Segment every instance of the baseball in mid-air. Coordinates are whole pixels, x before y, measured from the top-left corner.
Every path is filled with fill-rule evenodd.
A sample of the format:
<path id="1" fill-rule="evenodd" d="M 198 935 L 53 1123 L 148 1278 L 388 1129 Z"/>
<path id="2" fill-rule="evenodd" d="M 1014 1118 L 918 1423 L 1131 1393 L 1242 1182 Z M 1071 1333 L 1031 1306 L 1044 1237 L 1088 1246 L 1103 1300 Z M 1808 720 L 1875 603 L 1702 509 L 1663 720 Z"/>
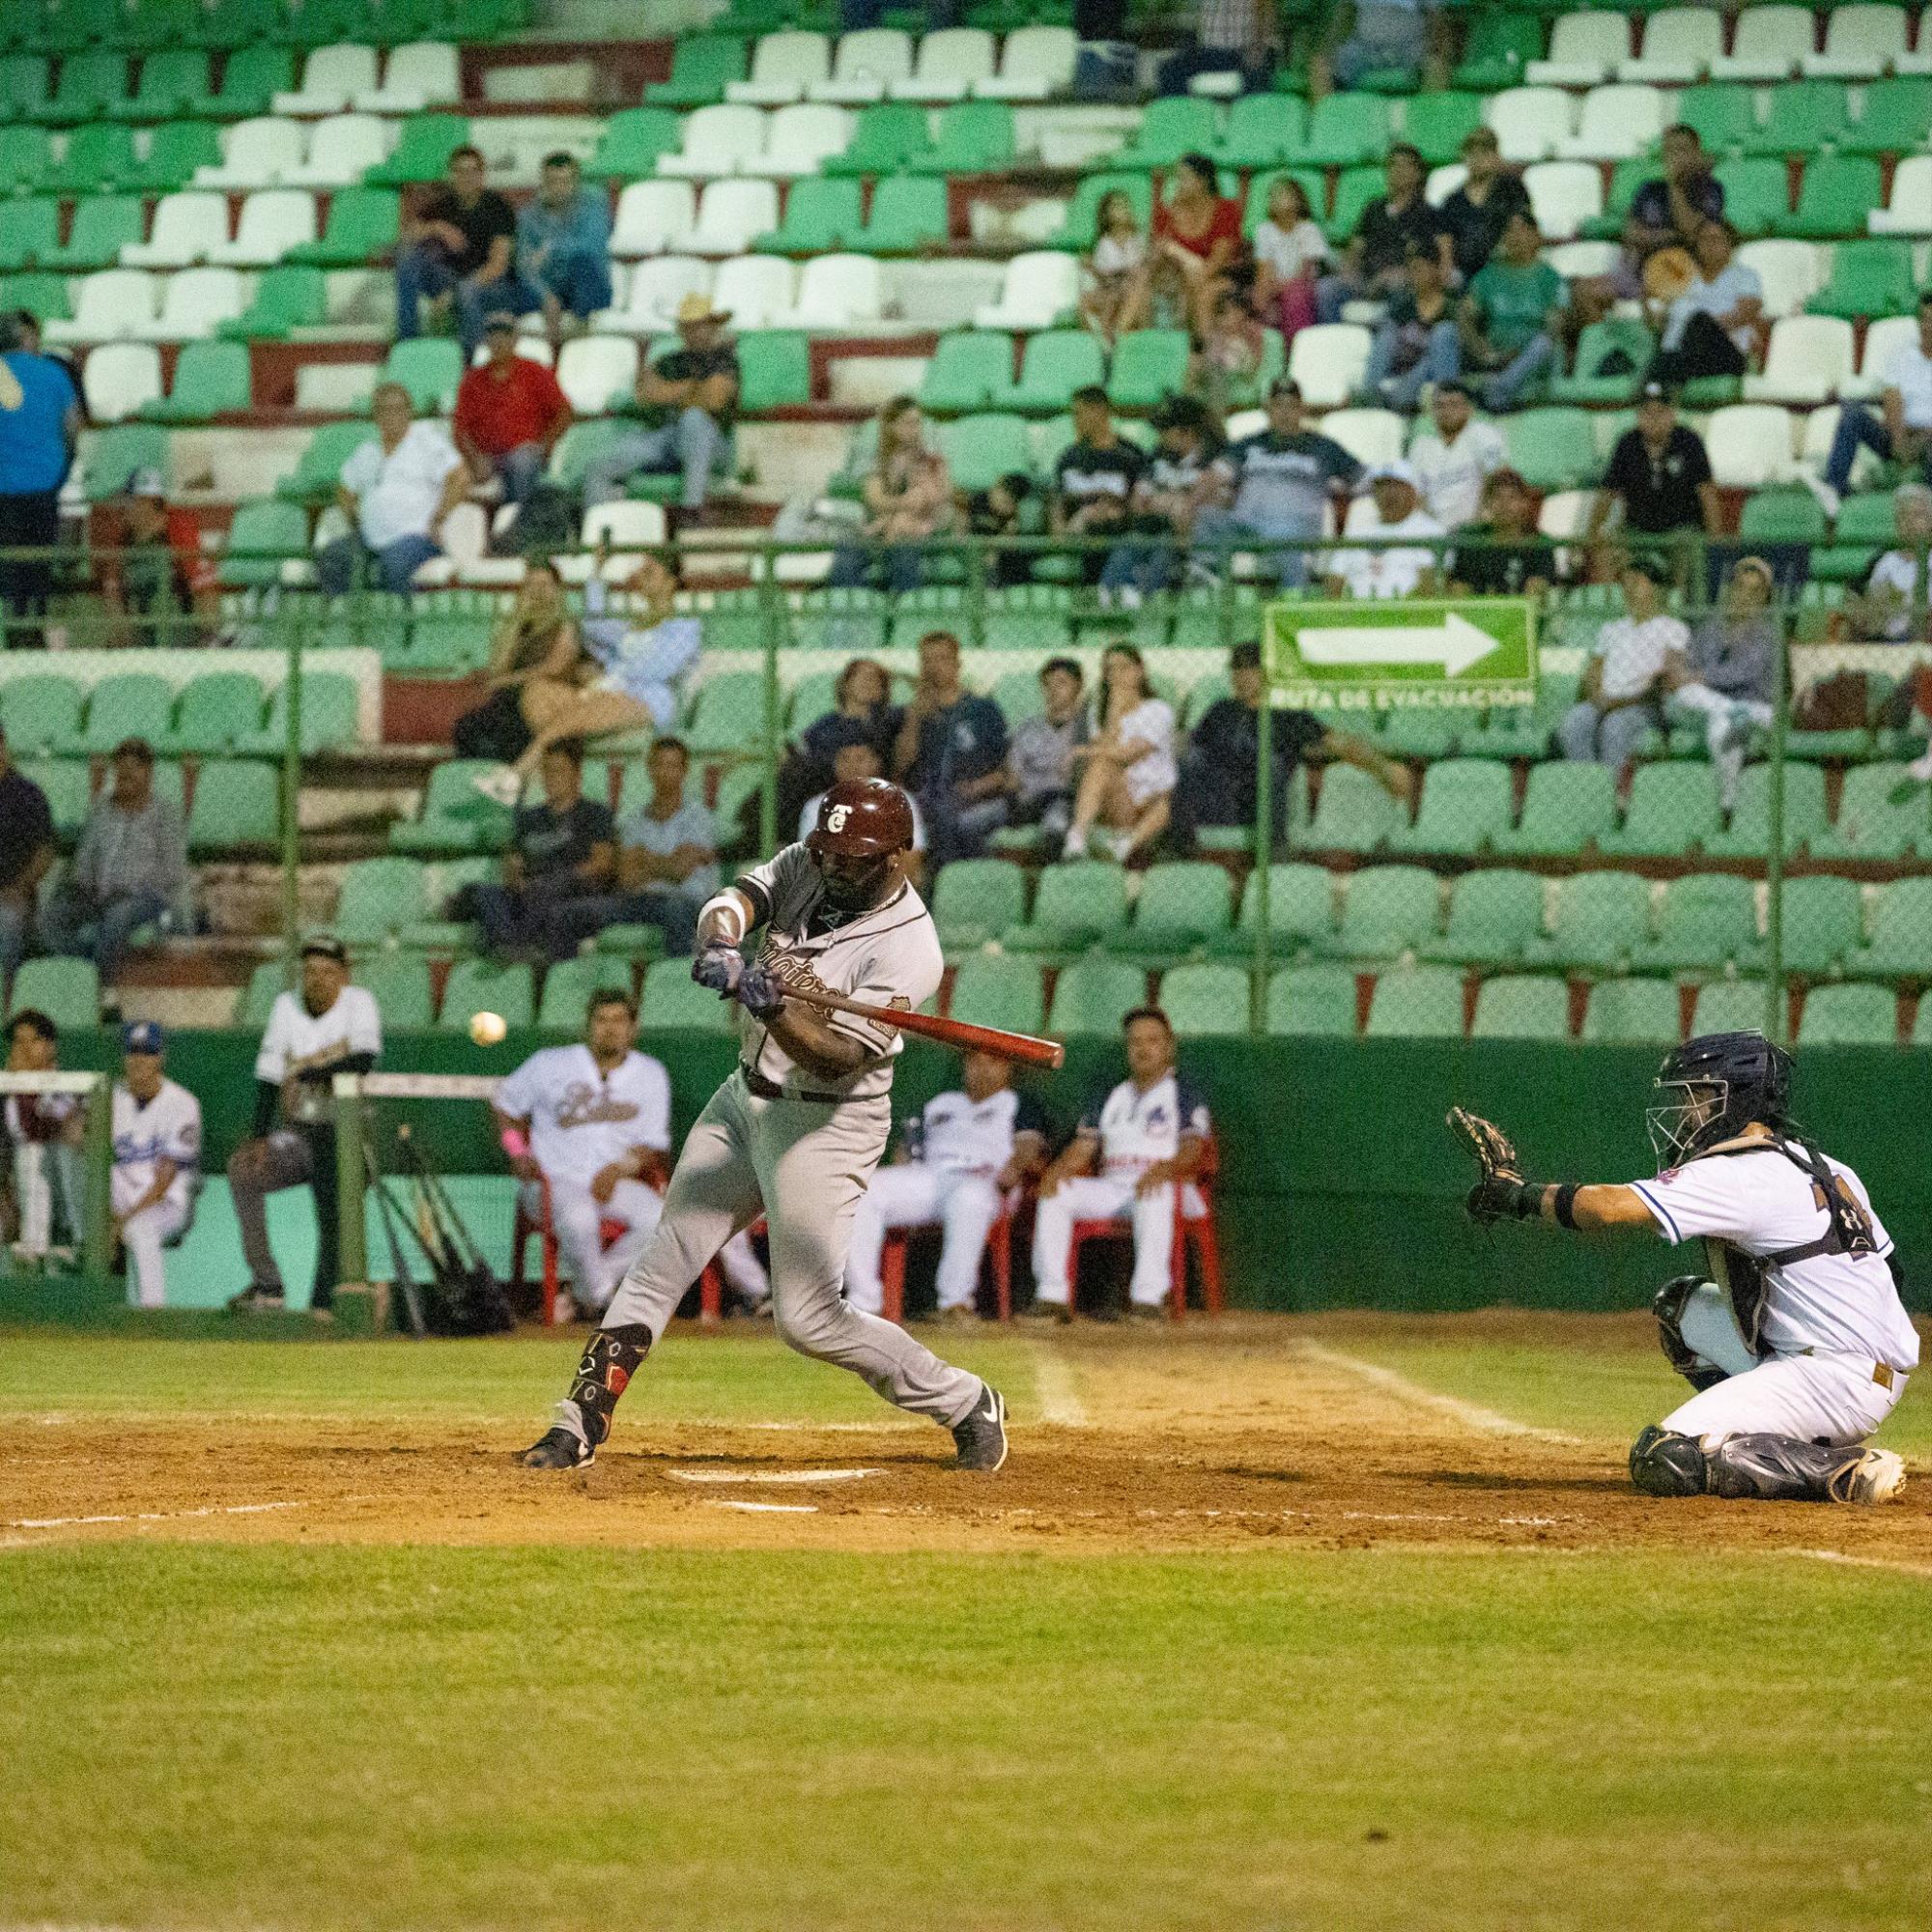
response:
<path id="1" fill-rule="evenodd" d="M 493 1011 L 483 1010 L 473 1014 L 470 1020 L 469 1030 L 473 1043 L 480 1047 L 493 1046 L 501 1042 L 506 1036 L 507 1026 L 503 1016 Z"/>

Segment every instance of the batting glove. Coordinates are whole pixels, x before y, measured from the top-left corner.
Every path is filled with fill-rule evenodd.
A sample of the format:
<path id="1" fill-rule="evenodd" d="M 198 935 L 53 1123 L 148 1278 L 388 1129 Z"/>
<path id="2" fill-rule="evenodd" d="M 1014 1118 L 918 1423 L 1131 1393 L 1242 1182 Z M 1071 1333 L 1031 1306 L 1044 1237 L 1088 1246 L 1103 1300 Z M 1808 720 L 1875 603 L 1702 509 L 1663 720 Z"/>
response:
<path id="1" fill-rule="evenodd" d="M 715 943 L 705 946 L 693 960 L 692 976 L 696 982 L 719 993 L 721 999 L 728 1000 L 736 993 L 746 969 L 743 955 L 735 949 Z"/>
<path id="2" fill-rule="evenodd" d="M 753 963 L 744 968 L 738 980 L 735 997 L 755 1019 L 768 1020 L 780 1010 L 785 998 L 785 989 L 782 982 L 771 969 L 761 964 Z"/>

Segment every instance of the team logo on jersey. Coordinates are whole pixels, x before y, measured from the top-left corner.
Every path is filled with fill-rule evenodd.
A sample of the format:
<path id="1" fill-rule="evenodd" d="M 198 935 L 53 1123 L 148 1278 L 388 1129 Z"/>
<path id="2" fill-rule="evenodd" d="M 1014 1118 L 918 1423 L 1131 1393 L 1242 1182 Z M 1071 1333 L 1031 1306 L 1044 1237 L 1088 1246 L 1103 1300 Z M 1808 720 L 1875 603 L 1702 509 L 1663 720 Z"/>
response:
<path id="1" fill-rule="evenodd" d="M 601 1094 L 589 1082 L 573 1082 L 558 1098 L 555 1118 L 559 1128 L 567 1129 L 592 1123 L 626 1122 L 636 1119 L 639 1110 L 636 1103 L 613 1095 Z"/>
<path id="2" fill-rule="evenodd" d="M 851 807 L 841 804 L 832 808 L 827 814 L 827 829 L 834 834 L 842 833 L 850 816 Z"/>
<path id="3" fill-rule="evenodd" d="M 912 1003 L 909 997 L 902 995 L 893 995 L 887 1003 L 888 1008 L 893 1010 L 907 1011 L 912 1010 Z"/>

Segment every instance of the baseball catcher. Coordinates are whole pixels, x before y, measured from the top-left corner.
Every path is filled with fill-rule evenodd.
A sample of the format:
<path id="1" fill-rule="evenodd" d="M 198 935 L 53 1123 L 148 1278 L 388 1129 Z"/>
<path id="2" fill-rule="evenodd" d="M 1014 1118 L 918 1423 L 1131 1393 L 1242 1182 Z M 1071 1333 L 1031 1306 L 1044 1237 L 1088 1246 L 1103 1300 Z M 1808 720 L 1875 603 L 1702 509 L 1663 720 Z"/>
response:
<path id="1" fill-rule="evenodd" d="M 1637 1437 L 1629 1456 L 1633 1483 L 1649 1494 L 1876 1503 L 1896 1497 L 1906 1477 L 1898 1455 L 1867 1446 L 1918 1360 L 1918 1340 L 1900 1299 L 1903 1273 L 1859 1177 L 1803 1134 L 1788 1117 L 1791 1058 L 1760 1034 L 1742 1032 L 1698 1037 L 1667 1055 L 1659 1071 L 1647 1125 L 1661 1165 L 1655 1178 L 1619 1186 L 1528 1181 L 1512 1142 L 1494 1124 L 1456 1108 L 1447 1119 L 1482 1170 L 1465 1205 L 1476 1222 L 1533 1218 L 1568 1229 L 1652 1227 L 1669 1244 L 1703 1239 L 1710 1277 L 1684 1275 L 1664 1285 L 1653 1302 L 1664 1354 L 1697 1393 Z"/>

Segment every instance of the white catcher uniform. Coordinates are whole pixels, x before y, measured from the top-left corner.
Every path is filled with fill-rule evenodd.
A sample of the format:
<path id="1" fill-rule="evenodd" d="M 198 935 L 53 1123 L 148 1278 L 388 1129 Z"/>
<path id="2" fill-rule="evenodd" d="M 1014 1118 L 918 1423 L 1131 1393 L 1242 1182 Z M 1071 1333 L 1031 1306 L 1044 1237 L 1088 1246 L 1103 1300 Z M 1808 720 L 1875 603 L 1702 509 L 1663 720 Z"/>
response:
<path id="1" fill-rule="evenodd" d="M 1042 1119 L 1031 1099 L 1007 1087 L 976 1103 L 964 1090 L 942 1094 L 927 1104 L 917 1123 L 907 1122 L 907 1143 L 918 1143 L 911 1161 L 878 1168 L 855 1211 L 846 1277 L 846 1296 L 851 1305 L 876 1315 L 884 1304 L 880 1259 L 887 1230 L 942 1222 L 945 1231 L 938 1275 L 938 1302 L 941 1310 L 973 1305 L 986 1238 L 1002 1206 L 996 1178 L 1011 1158 L 1017 1134 L 1042 1132 Z"/>
<path id="2" fill-rule="evenodd" d="M 202 1115 L 198 1099 L 178 1083 L 164 1077 L 156 1095 L 143 1105 L 123 1081 L 112 1089 L 112 1162 L 109 1197 L 117 1214 L 143 1197 L 154 1183 L 157 1161 L 172 1161 L 177 1170 L 162 1197 L 122 1223 L 121 1238 L 128 1255 L 128 1299 L 145 1309 L 161 1307 L 166 1297 L 162 1248 L 185 1232 L 193 1217 L 202 1144 Z"/>
<path id="3" fill-rule="evenodd" d="M 1888 1260 L 1894 1245 L 1873 1213 L 1865 1187 L 1849 1167 L 1824 1155 L 1870 1227 L 1871 1253 L 1821 1253 L 1778 1263 L 1766 1259 L 1819 1241 L 1831 1226 L 1816 1181 L 1787 1156 L 1768 1148 L 1742 1151 L 1714 1151 L 1633 1185 L 1668 1243 L 1706 1238 L 1718 1282 L 1698 1291 L 1685 1313 L 1684 1340 L 1718 1366 L 1740 1370 L 1689 1400 L 1662 1422 L 1662 1430 L 1699 1439 L 1706 1451 L 1732 1435 L 1766 1433 L 1839 1446 L 1862 1442 L 1885 1421 L 1918 1360 L 1918 1339 L 1897 1293 Z M 1756 1363 L 1737 1326 L 1722 1287 L 1724 1259 L 1721 1243 L 1764 1263 L 1764 1290 L 1759 1309 Z"/>
<path id="4" fill-rule="evenodd" d="M 980 1378 L 946 1364 L 900 1327 L 848 1306 L 842 1294 L 853 1214 L 884 1150 L 891 1123 L 890 1092 L 900 1035 L 850 1015 L 827 1014 L 827 1021 L 870 1050 L 855 1073 L 836 1079 L 799 1069 L 755 1017 L 741 1009 L 741 1065 L 712 1097 L 688 1135 L 668 1186 L 660 1226 L 618 1288 L 605 1316 L 604 1330 L 641 1324 L 656 1343 L 684 1294 L 725 1242 L 763 1213 L 768 1218 L 776 1326 L 789 1347 L 854 1371 L 890 1403 L 952 1427 L 964 1421 L 986 1393 Z M 928 912 L 909 884 L 866 912 L 843 916 L 824 907 L 821 874 L 803 844 L 790 845 L 736 882 L 766 929 L 759 959 L 813 976 L 825 988 L 876 1004 L 917 1009 L 939 988 L 944 960 Z M 576 1400 L 560 1406 L 558 1425 L 587 1439 Z"/>
<path id="5" fill-rule="evenodd" d="M 1134 1264 L 1129 1294 L 1136 1304 L 1158 1305 L 1171 1293 L 1176 1194 L 1171 1183 L 1141 1197 L 1134 1192 L 1141 1177 L 1154 1162 L 1176 1158 L 1183 1136 L 1205 1137 L 1209 1129 L 1208 1110 L 1176 1070 L 1172 1069 L 1144 1093 L 1130 1080 L 1123 1081 L 1083 1118 L 1077 1135 L 1098 1141 L 1101 1172 L 1094 1176 L 1066 1178 L 1037 1206 L 1033 1255 L 1037 1301 L 1065 1306 L 1071 1299 L 1070 1253 L 1073 1223 L 1131 1215 L 1134 1232 Z M 1206 1205 L 1198 1189 L 1189 1183 L 1183 1193 L 1182 1209 L 1190 1220 L 1206 1213 Z"/>

